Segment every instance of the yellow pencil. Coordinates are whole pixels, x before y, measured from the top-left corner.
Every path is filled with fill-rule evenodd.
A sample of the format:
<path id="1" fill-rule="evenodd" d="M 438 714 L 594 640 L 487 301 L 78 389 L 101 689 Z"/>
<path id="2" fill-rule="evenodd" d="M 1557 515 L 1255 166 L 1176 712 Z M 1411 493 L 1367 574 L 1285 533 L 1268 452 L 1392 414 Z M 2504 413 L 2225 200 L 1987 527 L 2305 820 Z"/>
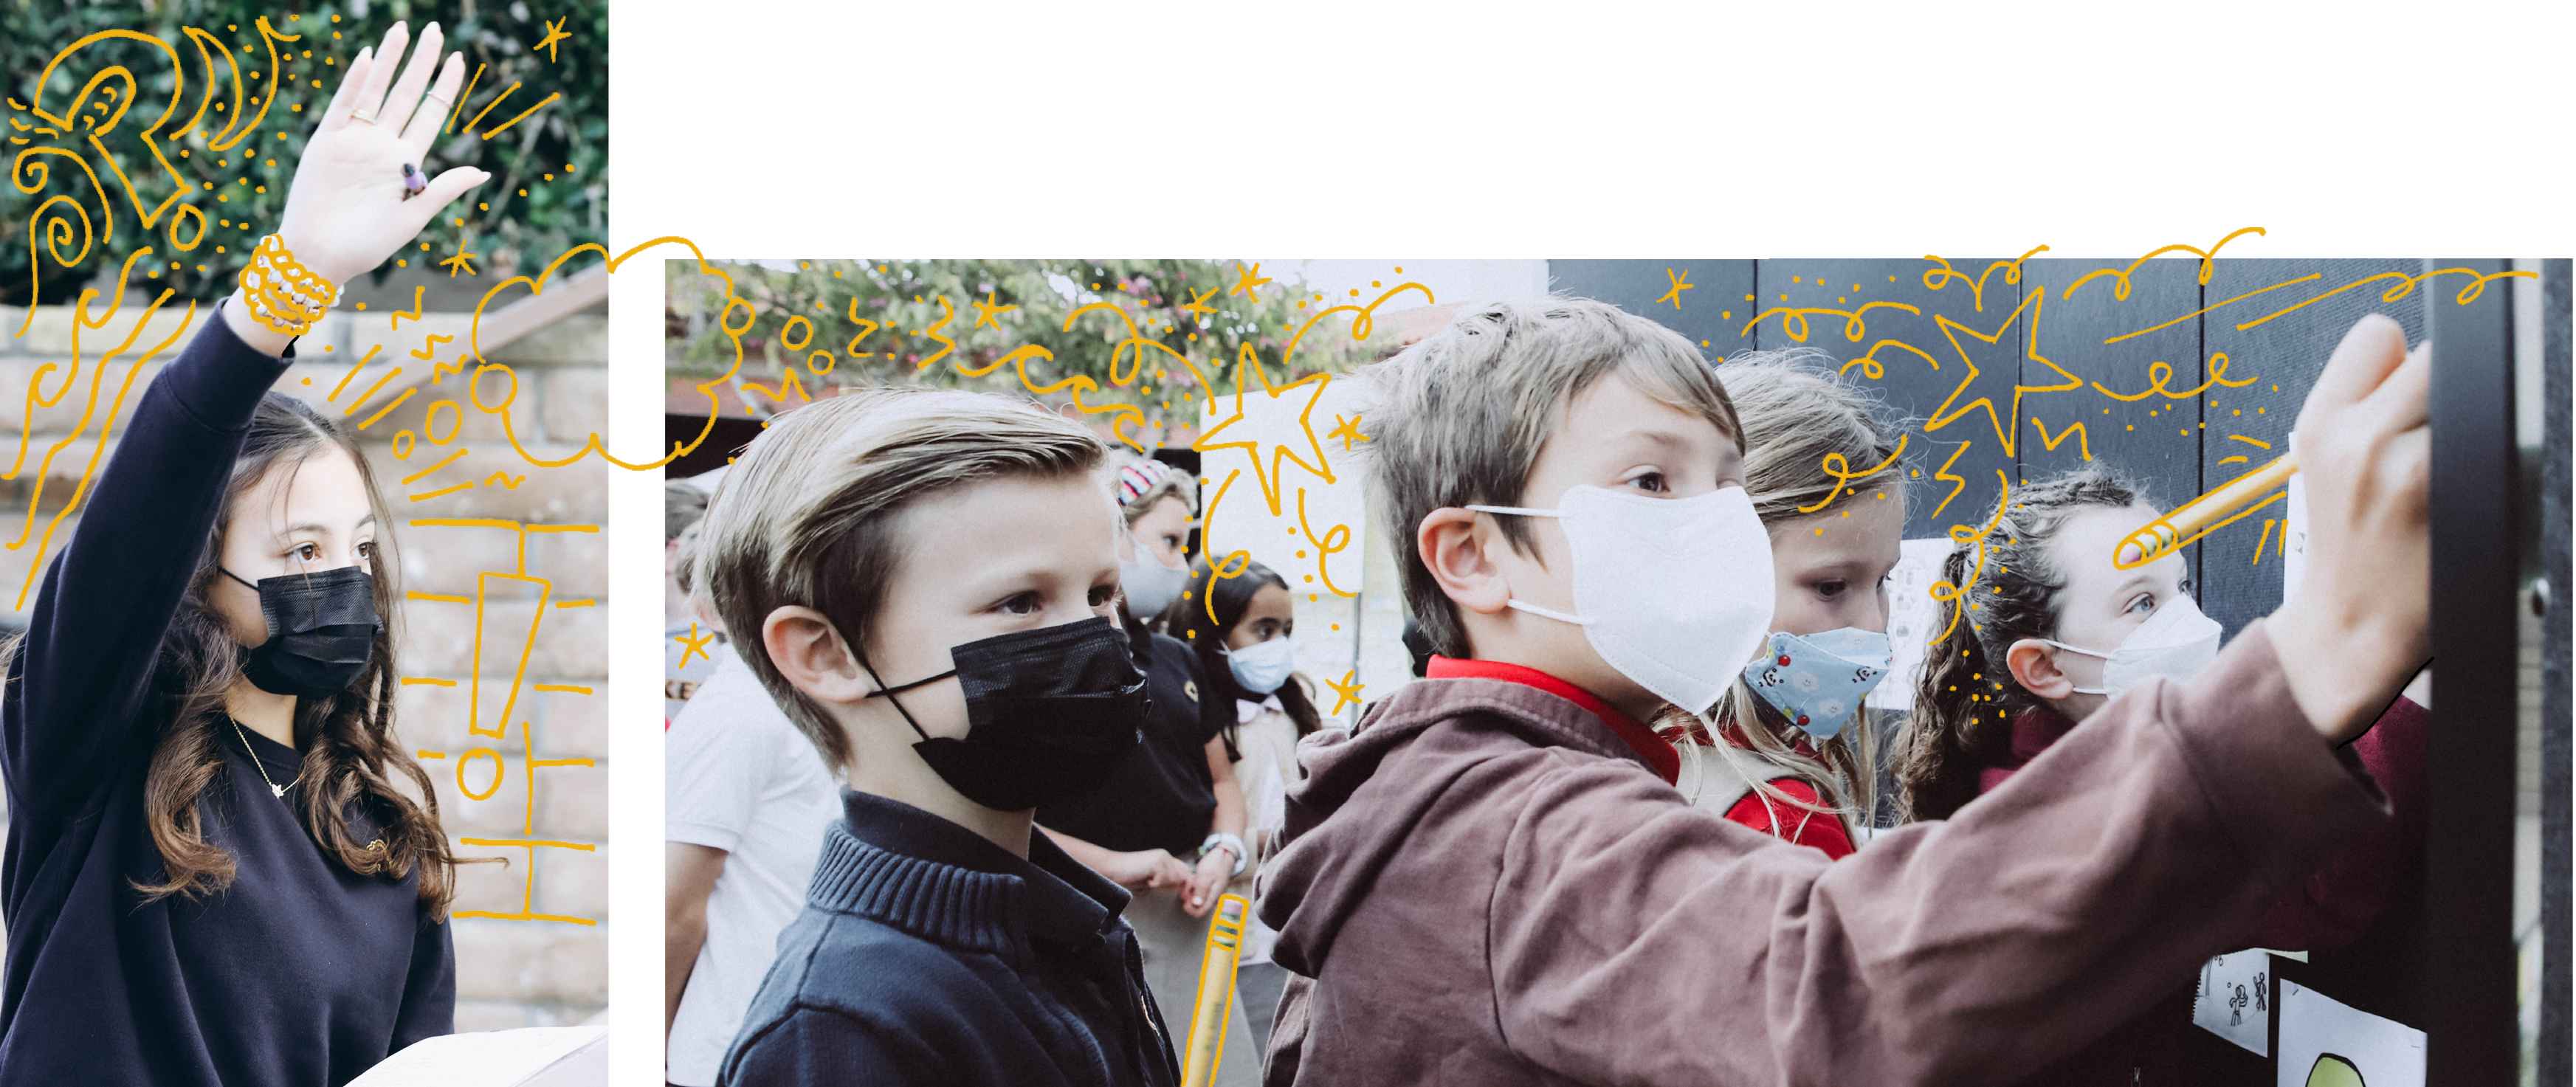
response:
<path id="1" fill-rule="evenodd" d="M 1183 1067 L 1181 1087 L 1207 1087 L 1221 1058 L 1234 993 L 1236 974 L 1249 907 L 1248 900 L 1239 895 L 1221 894 L 1208 934 Z"/>
<path id="2" fill-rule="evenodd" d="M 2299 469 L 2292 454 L 2286 454 L 2206 493 L 2129 535 L 2114 552 L 2115 567 L 2125 570 L 2151 562 L 2268 503 L 2267 495 L 2286 486 Z"/>

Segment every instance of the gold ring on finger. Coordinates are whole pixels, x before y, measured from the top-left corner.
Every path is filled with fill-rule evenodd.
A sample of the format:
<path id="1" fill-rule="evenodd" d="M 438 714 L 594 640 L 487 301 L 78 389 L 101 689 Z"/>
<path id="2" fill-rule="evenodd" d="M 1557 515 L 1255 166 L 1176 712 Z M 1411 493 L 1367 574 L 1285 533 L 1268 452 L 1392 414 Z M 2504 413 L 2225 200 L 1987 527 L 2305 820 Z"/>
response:
<path id="1" fill-rule="evenodd" d="M 353 107 L 350 116 L 353 121 L 370 124 L 375 124 L 376 118 L 374 111 L 363 111 Z"/>
<path id="2" fill-rule="evenodd" d="M 443 111 L 452 106 L 452 101 L 437 95 L 433 92 L 424 92 L 423 98 L 435 101 L 439 103 Z"/>

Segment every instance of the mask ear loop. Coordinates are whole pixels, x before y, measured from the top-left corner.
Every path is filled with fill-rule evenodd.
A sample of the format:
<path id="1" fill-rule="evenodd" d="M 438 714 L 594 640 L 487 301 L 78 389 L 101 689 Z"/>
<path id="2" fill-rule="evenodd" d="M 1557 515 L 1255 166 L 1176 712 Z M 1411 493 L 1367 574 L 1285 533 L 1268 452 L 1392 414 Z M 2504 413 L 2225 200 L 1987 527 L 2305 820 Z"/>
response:
<path id="1" fill-rule="evenodd" d="M 870 698 L 885 696 L 925 743 L 931 739 L 926 732 L 893 695 L 910 690 L 957 675 L 957 670 L 953 668 L 926 678 L 898 686 L 888 686 L 874 670 L 862 651 L 853 646 L 853 653 L 879 688 L 864 696 Z"/>
<path id="2" fill-rule="evenodd" d="M 2112 658 L 2111 654 L 2108 654 L 2073 646 L 2050 639 L 2036 639 L 2049 645 L 2060 649 L 2097 657 L 2104 661 L 2106 670 Z M 2075 693 L 2080 693 L 2110 696 L 2106 683 L 2104 687 L 2088 688 L 2070 685 L 2070 689 Z"/>

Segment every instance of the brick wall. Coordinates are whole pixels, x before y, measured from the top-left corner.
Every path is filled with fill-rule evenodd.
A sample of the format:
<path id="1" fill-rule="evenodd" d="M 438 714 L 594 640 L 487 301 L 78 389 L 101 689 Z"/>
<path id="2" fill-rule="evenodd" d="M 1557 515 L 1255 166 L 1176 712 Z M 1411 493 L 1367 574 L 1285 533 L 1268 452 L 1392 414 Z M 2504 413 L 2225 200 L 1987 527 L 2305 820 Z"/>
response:
<path id="1" fill-rule="evenodd" d="M 579 1023 L 605 1007 L 607 929 L 606 468 L 595 455 L 565 467 L 535 468 L 512 449 L 500 417 L 475 410 L 461 375 L 448 374 L 380 416 L 399 384 L 361 401 L 376 379 L 400 364 L 403 383 L 429 376 L 420 349 L 449 364 L 461 357 L 469 315 L 433 313 L 398 323 L 381 308 L 334 313 L 298 344 L 298 363 L 276 387 L 308 398 L 358 432 L 394 519 L 403 587 L 401 676 L 396 718 L 407 749 L 443 755 L 425 759 L 450 839 L 545 841 L 577 846 L 458 847 L 460 855 L 511 859 L 462 869 L 456 908 L 461 914 L 538 915 L 591 921 L 456 917 L 459 1030 Z M 20 465 L 0 486 L 0 617 L 24 623 L 20 591 L 49 524 L 78 486 L 111 407 L 121 428 L 147 384 L 185 340 L 136 369 L 134 357 L 181 327 L 183 313 L 161 313 L 102 371 L 96 359 L 135 331 L 141 306 L 129 295 L 127 309 L 104 330 L 80 329 L 81 368 L 74 372 L 73 319 L 63 306 L 0 311 L 0 442 L 25 426 L 28 440 L 0 445 L 0 469 Z M 535 459 L 565 459 L 605 426 L 606 319 L 595 311 L 564 319 L 486 357 L 514 368 L 518 391 L 508 414 L 519 443 Z M 525 526 L 413 526 L 414 519 L 513 521 Z M 58 401 L 28 409 L 28 383 L 48 364 L 39 392 Z M 76 509 L 52 531 L 57 553 L 78 521 Z M 497 374 L 483 380 L 483 399 L 497 401 L 505 384 Z M 409 484 L 405 482 L 463 447 L 465 456 Z M 134 378 L 121 406 L 115 400 L 130 371 Z M 529 765 L 587 758 L 593 765 Z M 473 487 L 414 500 L 471 480 Z"/>

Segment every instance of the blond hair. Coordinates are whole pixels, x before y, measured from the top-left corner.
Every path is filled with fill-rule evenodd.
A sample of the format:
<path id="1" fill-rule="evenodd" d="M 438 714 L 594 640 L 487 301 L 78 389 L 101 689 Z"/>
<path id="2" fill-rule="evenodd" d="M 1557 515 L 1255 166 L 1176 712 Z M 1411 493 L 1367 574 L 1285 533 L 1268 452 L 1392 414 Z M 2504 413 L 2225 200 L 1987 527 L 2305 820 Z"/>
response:
<path id="1" fill-rule="evenodd" d="M 701 522 L 689 565 L 693 578 L 741 647 L 741 654 L 782 710 L 833 767 L 847 765 L 850 743 L 835 720 L 814 700 L 788 683 L 769 658 L 761 632 L 766 618 L 779 607 L 807 606 L 825 615 L 852 650 L 863 652 L 902 551 L 900 512 L 921 499 L 973 483 L 1011 477 L 1081 477 L 1097 468 L 1104 448 L 1090 432 L 1027 401 L 984 393 L 922 388 L 870 388 L 817 402 L 778 417 L 741 455 Z"/>
<path id="2" fill-rule="evenodd" d="M 1865 389 L 1840 377 L 1831 355 L 1812 347 L 1781 351 L 1748 351 L 1731 357 L 1716 368 L 1744 427 L 1746 490 L 1766 528 L 1806 518 L 1828 516 L 1862 496 L 1892 489 L 1902 502 L 1904 471 L 1891 457 L 1900 449 L 1899 428 L 1887 421 L 1883 405 Z M 1873 823 L 1878 805 L 1877 767 L 1881 757 L 1865 699 L 1853 711 L 1853 722 L 1816 747 L 1814 759 L 1796 752 L 1791 723 L 1751 691 L 1739 673 L 1711 714 L 1716 754 L 1765 798 L 1798 808 L 1858 816 Z M 1779 792 L 1768 783 L 1788 775 L 1814 783 L 1824 807 L 1806 805 Z M 1838 459 L 1845 474 L 1865 472 L 1884 463 L 1888 467 L 1850 484 L 1827 468 Z M 1696 723 L 1668 713 L 1665 728 Z"/>
<path id="3" fill-rule="evenodd" d="M 1740 435 L 1734 408 L 1697 349 L 1675 331 L 1596 301 L 1552 296 L 1529 304 L 1495 303 L 1463 310 L 1441 331 L 1366 371 L 1380 393 L 1369 417 L 1375 424 L 1368 451 L 1380 516 L 1399 542 L 1405 602 L 1435 652 L 1456 658 L 1470 655 L 1461 617 L 1413 546 L 1418 525 L 1434 510 L 1471 504 L 1521 505 L 1529 472 L 1574 397 L 1604 377 L 1619 374 L 1659 401 L 1707 420 L 1731 441 Z M 1534 538 L 1524 518 L 1497 519 L 1506 540 L 1526 555 Z"/>

